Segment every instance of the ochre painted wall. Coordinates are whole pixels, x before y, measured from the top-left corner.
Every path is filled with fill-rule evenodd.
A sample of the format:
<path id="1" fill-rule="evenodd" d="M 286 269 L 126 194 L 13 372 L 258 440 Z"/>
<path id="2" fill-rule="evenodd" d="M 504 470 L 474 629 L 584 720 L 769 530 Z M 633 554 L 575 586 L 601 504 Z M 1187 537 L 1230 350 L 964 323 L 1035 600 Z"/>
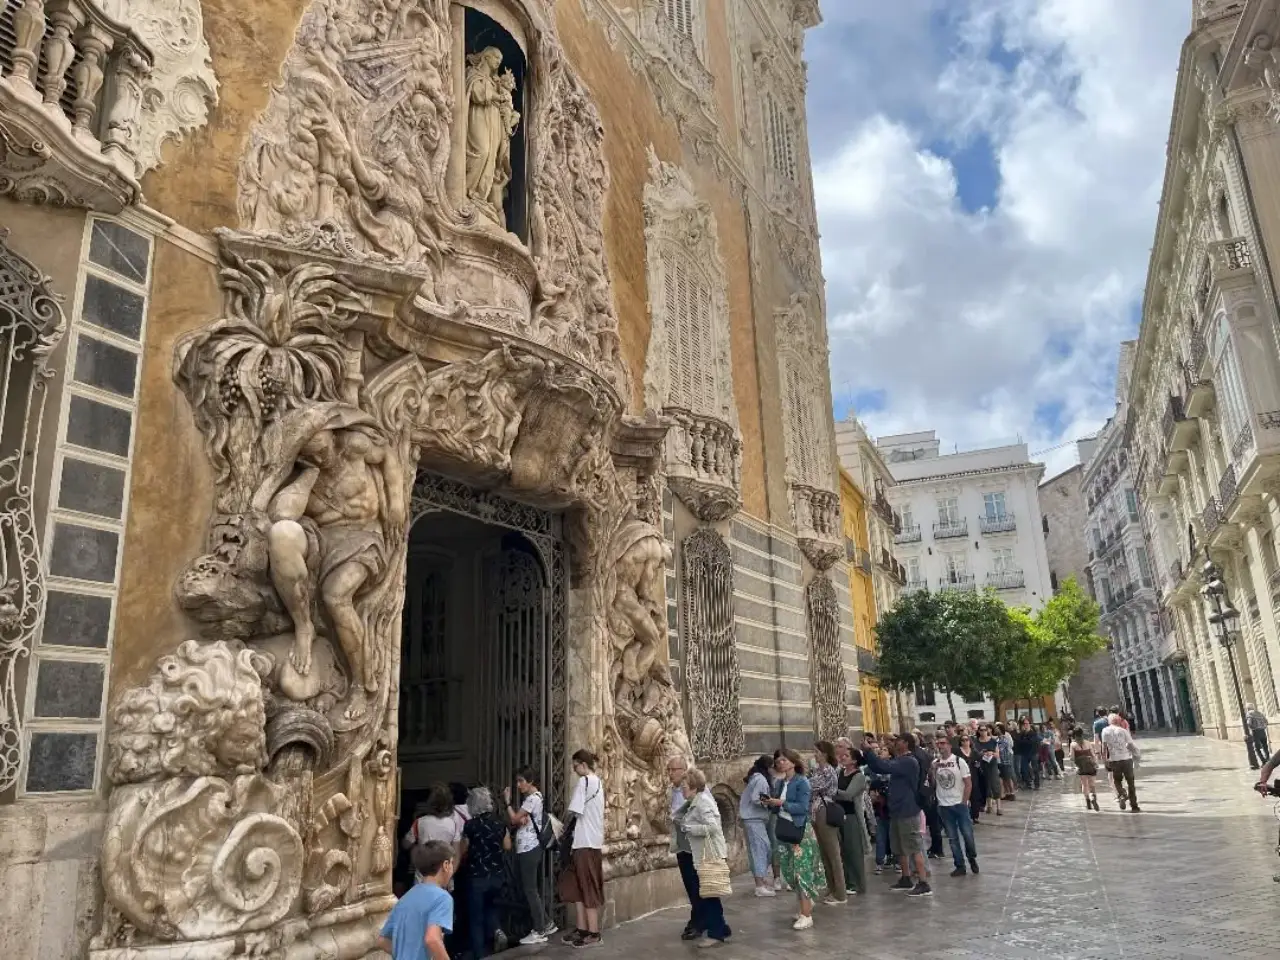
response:
<path id="1" fill-rule="evenodd" d="M 157 658 L 194 633 L 173 601 L 173 583 L 184 566 L 203 551 L 206 526 L 213 497 L 212 472 L 185 399 L 171 380 L 174 344 L 179 336 L 220 316 L 221 300 L 212 263 L 162 239 L 155 246 L 152 290 L 142 368 L 128 520 L 122 562 L 111 680 L 111 694 L 145 681 Z"/>

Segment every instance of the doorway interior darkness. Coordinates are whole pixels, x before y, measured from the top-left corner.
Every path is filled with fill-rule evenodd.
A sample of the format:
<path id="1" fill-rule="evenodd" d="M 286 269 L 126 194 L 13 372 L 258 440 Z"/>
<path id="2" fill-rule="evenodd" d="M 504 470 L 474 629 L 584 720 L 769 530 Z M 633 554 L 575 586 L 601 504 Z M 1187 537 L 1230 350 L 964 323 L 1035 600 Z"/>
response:
<path id="1" fill-rule="evenodd" d="M 401 826 L 405 831 L 433 782 L 489 785 L 498 801 L 518 766 L 529 764 L 541 773 L 543 789 L 553 809 L 561 808 L 564 796 L 566 567 L 561 516 L 488 493 L 426 471 L 419 471 L 414 484 L 402 629 L 399 704 L 399 761 L 401 768 Z"/>

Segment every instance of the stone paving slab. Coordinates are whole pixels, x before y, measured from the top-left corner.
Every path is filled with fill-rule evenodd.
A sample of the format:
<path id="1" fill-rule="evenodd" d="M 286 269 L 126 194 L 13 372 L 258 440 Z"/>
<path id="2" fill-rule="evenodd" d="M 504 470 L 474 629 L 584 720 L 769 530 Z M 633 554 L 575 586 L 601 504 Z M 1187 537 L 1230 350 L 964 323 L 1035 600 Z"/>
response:
<path id="1" fill-rule="evenodd" d="M 1120 813 L 1110 790 L 1099 794 L 1102 813 L 1085 813 L 1073 775 L 1007 805 L 1004 817 L 984 816 L 976 829 L 981 875 L 952 879 L 950 859 L 934 862 L 934 897 L 914 900 L 887 891 L 894 875 L 870 876 L 871 891 L 842 907 L 815 906 L 815 929 L 798 933 L 789 928 L 795 902 L 789 894 L 762 900 L 750 895 L 750 879 L 740 879 L 725 912 L 735 935 L 721 948 L 705 952 L 679 940 L 688 909 L 672 908 L 608 931 L 601 947 L 582 951 L 555 944 L 538 951 L 545 958 L 581 953 L 603 960 L 706 955 L 729 960 L 1162 960 L 1280 957 L 1280 885 L 1270 879 L 1280 870 L 1274 802 L 1261 800 L 1248 789 L 1254 779 L 1237 756 L 1238 747 L 1198 737 L 1147 738 L 1137 783 L 1143 813 Z"/>

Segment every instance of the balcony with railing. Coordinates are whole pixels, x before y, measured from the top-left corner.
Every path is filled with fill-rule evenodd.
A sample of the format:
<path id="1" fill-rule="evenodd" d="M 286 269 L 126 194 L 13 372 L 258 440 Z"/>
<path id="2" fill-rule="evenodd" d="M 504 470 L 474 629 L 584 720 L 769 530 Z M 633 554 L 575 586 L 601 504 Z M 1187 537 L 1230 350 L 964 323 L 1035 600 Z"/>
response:
<path id="1" fill-rule="evenodd" d="M 976 577 L 972 574 L 952 574 L 939 580 L 939 592 L 976 592 Z"/>
<path id="2" fill-rule="evenodd" d="M 901 591 L 903 594 L 927 591 L 929 586 L 926 579 L 907 579 L 903 585 Z"/>
<path id="3" fill-rule="evenodd" d="M 679 408 L 666 408 L 663 412 L 673 422 L 666 436 L 666 458 L 668 483 L 672 490 L 700 520 L 716 522 L 732 515 L 741 505 L 740 487 L 741 481 L 742 441 L 733 425 L 719 418 Z"/>
<path id="4" fill-rule="evenodd" d="M 153 53 L 131 28 L 106 15 L 95 0 L 10 0 L 0 6 L 0 140 L 0 190 L 24 201 L 86 207 L 114 213 L 139 199 L 137 136 L 143 101 L 143 81 L 153 66 Z"/>
<path id="5" fill-rule="evenodd" d="M 1166 445 L 1170 452 L 1186 451 L 1194 442 L 1198 429 L 1197 422 L 1186 415 L 1183 397 L 1176 394 L 1169 395 L 1162 421 L 1162 430 Z"/>
<path id="6" fill-rule="evenodd" d="M 1203 537 L 1206 542 L 1212 538 L 1222 524 L 1222 520 L 1217 499 L 1212 497 L 1207 500 L 1201 514 L 1201 520 Z"/>
<path id="7" fill-rule="evenodd" d="M 985 535 L 992 535 L 1016 532 L 1016 522 L 1012 512 L 995 515 L 982 515 L 979 519 L 980 532 Z"/>
<path id="8" fill-rule="evenodd" d="M 1224 520 L 1230 516 L 1238 498 L 1237 472 L 1234 464 L 1228 464 L 1221 476 L 1219 482 L 1217 502 L 1219 506 L 1219 513 Z"/>
<path id="9" fill-rule="evenodd" d="M 796 527 L 797 539 L 801 550 L 813 566 L 820 570 L 826 570 L 837 560 L 842 552 L 843 535 L 841 530 L 839 497 L 835 492 L 798 483 L 790 483 L 792 512 Z"/>
<path id="10" fill-rule="evenodd" d="M 968 537 L 968 530 L 967 517 L 956 520 L 941 521 L 933 523 L 933 533 L 934 539 L 943 539 L 963 537 Z"/>
<path id="11" fill-rule="evenodd" d="M 999 590 L 1019 589 L 1025 587 L 1025 577 L 1024 570 L 1006 570 L 989 573 L 986 578 L 987 587 Z"/>
<path id="12" fill-rule="evenodd" d="M 1206 347 L 1203 336 L 1197 332 L 1192 334 L 1191 341 L 1190 359 L 1182 365 L 1184 396 L 1184 411 L 1187 417 L 1193 418 L 1203 417 L 1214 405 L 1214 388 L 1211 380 L 1204 376 L 1204 366 Z"/>
<path id="13" fill-rule="evenodd" d="M 896 544 L 906 544 L 920 542 L 922 538 L 920 525 L 902 525 L 900 532 L 896 533 L 894 538 Z"/>

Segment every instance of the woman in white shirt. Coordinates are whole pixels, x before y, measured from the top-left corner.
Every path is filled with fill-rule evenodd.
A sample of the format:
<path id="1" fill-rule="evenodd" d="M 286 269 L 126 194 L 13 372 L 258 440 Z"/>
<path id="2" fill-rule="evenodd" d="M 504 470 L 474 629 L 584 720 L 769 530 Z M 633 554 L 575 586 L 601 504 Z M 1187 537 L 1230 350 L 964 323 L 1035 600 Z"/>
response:
<path id="1" fill-rule="evenodd" d="M 572 755 L 573 769 L 578 778 L 567 813 L 574 816 L 570 866 L 560 874 L 557 890 L 563 902 L 576 904 L 576 929 L 566 933 L 562 940 L 575 946 L 594 946 L 600 942 L 599 909 L 603 904 L 603 873 L 602 852 L 604 837 L 605 796 L 601 779 L 595 771 L 598 760 L 595 754 L 587 750 L 579 750 Z"/>

